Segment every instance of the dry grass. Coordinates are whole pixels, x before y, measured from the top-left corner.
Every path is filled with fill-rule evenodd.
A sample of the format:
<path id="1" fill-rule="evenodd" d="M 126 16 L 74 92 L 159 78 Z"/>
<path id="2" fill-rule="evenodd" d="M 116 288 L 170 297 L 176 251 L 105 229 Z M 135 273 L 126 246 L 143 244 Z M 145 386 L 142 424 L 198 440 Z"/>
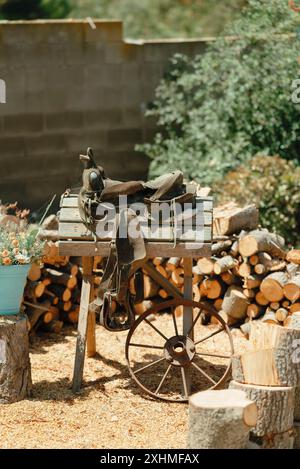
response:
<path id="1" fill-rule="evenodd" d="M 31 356 L 33 383 L 32 398 L 10 405 L 0 405 L 0 432 L 2 448 L 184 448 L 186 443 L 187 405 L 183 404 L 158 401 L 141 394 L 139 389 L 129 376 L 125 360 L 124 346 L 127 333 L 110 333 L 97 326 L 97 348 L 99 352 L 95 358 L 87 359 L 85 365 L 85 384 L 80 394 L 74 396 L 70 390 L 74 356 L 76 333 L 72 328 L 66 328 L 61 335 L 45 334 L 35 338 L 31 348 Z M 239 350 L 245 347 L 246 342 L 239 331 L 233 331 L 235 347 Z M 222 338 L 214 341 L 213 349 L 220 351 L 224 348 Z M 149 327 L 147 342 L 154 340 L 155 332 Z M 165 321 L 164 316 L 155 321 L 155 325 L 162 325 L 161 321 Z M 207 334 L 207 328 L 201 327 Z"/>

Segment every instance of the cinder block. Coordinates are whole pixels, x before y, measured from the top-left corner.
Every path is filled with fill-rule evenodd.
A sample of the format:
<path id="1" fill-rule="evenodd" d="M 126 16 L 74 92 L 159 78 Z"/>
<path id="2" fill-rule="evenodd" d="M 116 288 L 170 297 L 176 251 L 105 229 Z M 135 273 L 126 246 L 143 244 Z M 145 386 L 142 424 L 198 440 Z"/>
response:
<path id="1" fill-rule="evenodd" d="M 142 130 L 139 128 L 132 128 L 134 129 L 126 128 L 122 129 L 113 129 L 108 131 L 108 143 L 109 147 L 116 149 L 132 149 L 136 143 L 142 143 Z"/>
<path id="2" fill-rule="evenodd" d="M 49 154 L 49 152 L 56 154 L 65 152 L 66 146 L 66 139 L 64 134 L 44 134 L 37 136 L 28 136 L 25 140 L 25 144 L 26 154 L 29 156 L 34 155 L 38 155 Z"/>
<path id="3" fill-rule="evenodd" d="M 76 132 L 70 132 L 70 131 L 65 134 L 66 142 L 66 150 L 70 155 L 74 154 L 77 155 L 81 152 L 86 151 L 87 147 L 89 146 L 95 149 L 95 148 L 103 150 L 107 147 L 107 132 L 99 130 L 95 131 L 92 131 L 84 129 L 80 133 Z"/>
<path id="4" fill-rule="evenodd" d="M 4 131 L 7 133 L 22 134 L 29 133 L 42 132 L 44 127 L 44 118 L 42 114 L 21 114 L 17 115 L 13 115 L 5 116 L 4 121 Z"/>
<path id="5" fill-rule="evenodd" d="M 120 64 L 126 61 L 126 56 L 124 52 L 123 44 L 121 43 L 108 43 L 105 48 L 105 63 L 110 64 Z"/>
<path id="6" fill-rule="evenodd" d="M 19 137 L 13 136 L 9 137 L 5 136 L 5 137 L 1 135 L 0 137 L 0 141 L 1 155 L 4 155 L 9 157 L 10 158 L 17 156 L 24 156 L 24 139 L 23 137 Z M 1 173 L 1 178 L 2 176 L 2 171 Z"/>
<path id="7" fill-rule="evenodd" d="M 95 127 L 100 128 L 104 128 L 108 129 L 112 127 L 117 127 L 121 125 L 123 121 L 122 118 L 122 111 L 119 109 L 102 109 L 104 110 L 86 111 L 84 116 L 85 126 L 88 128 L 93 128 Z"/>

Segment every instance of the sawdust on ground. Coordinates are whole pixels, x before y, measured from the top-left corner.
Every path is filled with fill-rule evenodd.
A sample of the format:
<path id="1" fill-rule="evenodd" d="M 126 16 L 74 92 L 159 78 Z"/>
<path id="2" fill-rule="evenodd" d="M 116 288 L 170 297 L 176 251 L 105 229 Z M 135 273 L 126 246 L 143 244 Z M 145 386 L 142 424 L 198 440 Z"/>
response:
<path id="1" fill-rule="evenodd" d="M 76 339 L 76 332 L 72 327 L 64 328 L 62 334 L 42 334 L 35 337 L 31 347 L 31 356 L 33 387 L 31 398 L 9 405 L 0 405 L 0 448 L 182 448 L 186 447 L 187 415 L 188 407 L 186 403 L 174 403 L 155 400 L 140 392 L 140 389 L 130 377 L 125 360 L 125 342 L 127 333 L 111 333 L 98 326 L 96 331 L 98 352 L 96 357 L 86 359 L 84 374 L 84 386 L 77 396 L 70 391 Z M 209 351 L 217 353 L 225 352 L 225 339 L 218 335 L 208 347 Z M 234 340 L 235 349 L 239 351 L 245 348 L 247 342 L 238 329 L 232 331 Z M 147 331 L 147 343 L 157 340 L 157 334 L 150 326 Z M 167 316 L 163 316 L 154 321 L 155 325 L 160 327 Z M 148 370 L 147 374 L 150 380 L 154 378 L 156 374 Z M 204 326 L 199 326 L 205 335 L 208 329 Z M 204 344 L 201 350 L 205 351 Z"/>

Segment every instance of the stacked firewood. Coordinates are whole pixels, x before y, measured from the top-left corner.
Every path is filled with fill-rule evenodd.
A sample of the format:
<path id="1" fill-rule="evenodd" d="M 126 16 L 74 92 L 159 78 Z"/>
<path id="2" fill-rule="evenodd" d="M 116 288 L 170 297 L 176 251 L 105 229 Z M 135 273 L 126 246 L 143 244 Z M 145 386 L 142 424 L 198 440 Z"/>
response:
<path id="1" fill-rule="evenodd" d="M 193 289 L 195 302 L 200 300 L 213 306 L 219 313 L 228 325 L 247 323 L 251 320 L 260 318 L 263 322 L 295 327 L 300 327 L 300 251 L 294 250 L 285 253 L 283 238 L 263 229 L 258 229 L 248 232 L 243 231 L 238 235 L 229 236 L 212 244 L 212 257 L 195 260 L 193 268 Z M 183 269 L 183 260 L 179 258 L 155 258 L 153 262 L 157 270 L 181 291 L 183 291 L 184 274 Z M 165 290 L 161 289 L 145 274 L 144 279 L 144 301 L 135 305 L 136 314 L 142 313 L 158 300 L 166 299 L 169 295 Z M 176 313 L 180 316 L 182 309 L 178 306 Z M 135 293 L 132 280 L 130 290 Z M 247 327 L 242 325 L 242 330 L 247 331 Z M 203 318 L 204 322 L 209 318 Z"/>
<path id="2" fill-rule="evenodd" d="M 71 323 L 77 323 L 78 319 L 80 298 L 81 276 L 80 267 L 69 258 L 65 257 L 59 256 L 57 252 L 57 245 L 53 242 L 47 243 L 47 252 L 43 259 L 43 264 L 33 264 L 29 272 L 28 277 L 27 284 L 24 291 L 23 305 L 29 321 L 28 327 L 31 332 L 41 329 L 58 333 L 61 331 L 64 322 Z"/>
<path id="3" fill-rule="evenodd" d="M 193 269 L 193 300 L 205 302 L 213 306 L 229 326 L 240 325 L 243 332 L 247 335 L 250 321 L 259 318 L 264 322 L 300 328 L 300 250 L 286 251 L 284 239 L 280 236 L 258 228 L 258 212 L 254 205 L 241 208 L 233 203 L 214 209 L 214 238 L 211 257 L 195 259 Z M 59 257 L 55 241 L 48 241 L 48 251 L 43 260 L 45 266 L 39 267 L 33 264 L 25 291 L 24 302 L 32 330 L 39 328 L 58 331 L 64 323 L 74 323 L 78 321 L 81 281 L 81 257 Z M 129 291 L 135 298 L 135 311 L 138 316 L 158 302 L 166 300 L 170 295 L 142 270 L 129 279 Z M 166 258 L 156 257 L 152 261 L 157 271 L 166 278 L 182 292 L 184 281 L 183 259 L 178 257 Z M 94 261 L 94 291 L 97 296 L 106 260 L 97 256 Z M 177 306 L 176 315 L 182 315 L 182 307 Z M 204 316 L 202 320 L 205 325 L 210 319 Z M 113 303 L 112 308 L 118 306 Z"/>

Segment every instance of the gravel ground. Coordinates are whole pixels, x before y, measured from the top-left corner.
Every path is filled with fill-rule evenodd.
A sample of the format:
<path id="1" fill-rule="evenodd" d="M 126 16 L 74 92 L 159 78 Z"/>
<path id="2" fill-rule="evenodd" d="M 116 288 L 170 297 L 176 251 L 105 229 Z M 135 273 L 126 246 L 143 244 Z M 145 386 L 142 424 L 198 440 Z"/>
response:
<path id="1" fill-rule="evenodd" d="M 65 328 L 61 335 L 43 334 L 35 337 L 31 347 L 31 358 L 33 385 L 32 398 L 9 405 L 0 405 L 0 426 L 1 448 L 184 448 L 186 444 L 187 414 L 187 404 L 158 401 L 141 394 L 139 388 L 130 377 L 126 364 L 124 349 L 127 333 L 110 333 L 98 326 L 96 331 L 98 355 L 85 361 L 84 384 L 81 394 L 74 396 L 70 390 L 75 348 L 76 333 L 73 328 Z M 228 340 L 217 335 L 210 344 L 201 347 L 202 351 L 225 353 Z M 235 350 L 243 350 L 247 342 L 242 336 L 239 330 L 233 330 Z M 157 333 L 147 325 L 147 340 L 142 343 L 156 343 Z M 158 327 L 170 327 L 165 314 L 152 322 Z M 159 371 L 153 373 L 148 371 L 143 383 L 151 385 Z M 198 331 L 200 336 L 207 333 L 210 327 L 199 326 Z M 220 359 L 213 358 L 206 368 L 210 371 L 212 363 L 221 365 Z M 142 354 L 134 356 L 139 367 L 142 362 Z M 144 349 L 145 359 L 149 364 L 149 349 Z M 168 378 L 167 385 L 173 382 L 173 377 Z M 145 338 L 145 330 L 141 327 L 141 332 Z M 155 360 L 151 353 L 150 359 Z"/>

